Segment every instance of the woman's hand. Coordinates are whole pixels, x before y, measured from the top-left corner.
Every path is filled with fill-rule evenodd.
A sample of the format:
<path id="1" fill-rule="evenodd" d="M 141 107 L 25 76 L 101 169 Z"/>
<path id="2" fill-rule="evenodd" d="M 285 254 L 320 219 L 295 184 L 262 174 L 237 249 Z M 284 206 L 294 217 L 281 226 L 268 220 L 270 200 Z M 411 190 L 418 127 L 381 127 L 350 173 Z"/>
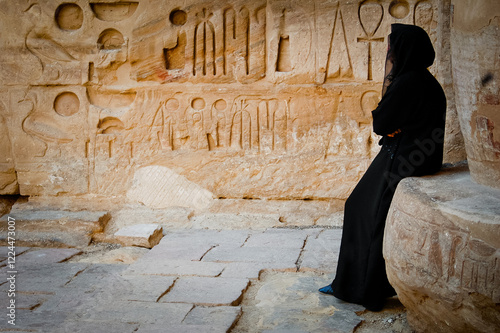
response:
<path id="1" fill-rule="evenodd" d="M 392 138 L 393 137 L 402 132 L 401 129 L 396 130 L 395 132 L 388 134 L 387 135 L 387 136 Z"/>

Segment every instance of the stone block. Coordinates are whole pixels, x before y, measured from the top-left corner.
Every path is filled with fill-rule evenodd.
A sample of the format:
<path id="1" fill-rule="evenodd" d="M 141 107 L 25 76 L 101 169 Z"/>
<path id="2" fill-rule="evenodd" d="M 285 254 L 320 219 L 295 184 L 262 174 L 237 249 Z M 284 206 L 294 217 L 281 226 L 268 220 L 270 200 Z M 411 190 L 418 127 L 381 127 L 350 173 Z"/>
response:
<path id="1" fill-rule="evenodd" d="M 170 207 L 163 209 L 155 209 L 147 207 L 143 205 L 128 205 L 125 207 L 112 213 L 112 218 L 108 224 L 106 231 L 115 232 L 121 228 L 138 224 L 158 224 L 162 226 L 163 230 L 170 229 L 179 229 L 188 228 L 190 225 L 190 219 L 194 213 L 193 209 L 186 207 Z"/>
<path id="2" fill-rule="evenodd" d="M 177 303 L 186 303 L 209 306 L 220 306 L 227 305 L 236 306 L 241 302 L 243 293 L 247 288 L 249 284 L 249 280 L 245 279 L 202 277 L 180 277 L 171 290 L 159 300 L 160 302 Z"/>
<path id="3" fill-rule="evenodd" d="M 167 244 L 170 246 L 162 246 L 158 249 L 155 248 L 142 259 L 148 259 L 156 258 L 160 260 L 187 260 L 198 261 L 202 259 L 204 255 L 214 247 L 214 245 L 202 244 L 186 244 L 183 246 L 172 246 L 172 244 Z"/>
<path id="4" fill-rule="evenodd" d="M 308 237 L 306 244 L 304 248 L 306 250 L 311 250 L 313 251 L 318 249 L 322 249 L 333 252 L 338 253 L 340 248 L 340 244 L 342 236 L 342 229 L 320 229 L 320 232 L 315 236 Z"/>
<path id="5" fill-rule="evenodd" d="M 317 221 L 321 220 L 342 209 L 343 200 L 310 200 L 306 201 L 296 200 L 251 200 L 225 199 L 223 200 L 216 200 L 209 208 L 209 213 L 218 214 L 232 214 L 238 216 L 254 216 L 259 218 L 258 222 L 248 226 L 255 229 L 259 229 L 273 227 L 303 227 L 312 226 L 319 223 Z M 232 227 L 239 228 L 245 227 L 245 224 Z M 241 217 L 238 221 L 245 222 Z M 232 223 L 237 223 L 235 218 Z M 327 225 L 325 222 L 320 225 Z M 216 225 L 215 220 L 212 224 Z M 231 221 L 226 222 L 231 223 Z"/>
<path id="6" fill-rule="evenodd" d="M 210 276 L 214 277 L 219 275 L 224 269 L 226 265 L 222 263 L 185 260 L 176 260 L 160 261 L 157 259 L 151 258 L 149 259 L 142 259 L 132 265 L 126 270 L 125 274 L 159 275 L 172 276 Z"/>
<path id="7" fill-rule="evenodd" d="M 77 263 L 61 263 L 53 264 L 47 263 L 43 265 L 31 265 L 21 270 L 22 266 L 18 266 L 18 273 L 16 277 L 16 289 L 20 292 L 29 292 L 47 294 L 53 294 L 73 279 L 77 275 L 86 269 L 89 265 Z M 2 271 L 2 281 L 6 280 L 7 271 Z M 5 283 L 0 288 L 8 287 Z"/>
<path id="8" fill-rule="evenodd" d="M 163 236 L 163 231 L 162 227 L 156 224 L 139 224 L 125 227 L 117 231 L 114 235 L 118 242 L 124 246 L 136 246 L 148 248 L 151 248 L 158 244 Z"/>
<path id="9" fill-rule="evenodd" d="M 233 326 L 240 316 L 242 311 L 240 306 L 216 306 L 212 307 L 202 306 L 195 306 L 189 313 L 183 321 L 183 324 L 190 325 L 208 325 L 221 327 L 225 327 L 227 332 Z"/>
<path id="10" fill-rule="evenodd" d="M 9 257 L 9 252 L 11 252 L 7 244 L 7 246 L 0 246 L 0 261 L 7 259 Z M 30 247 L 15 246 L 15 252 L 14 250 L 16 257 L 27 251 L 31 249 Z M 12 255 L 12 254 L 10 255 L 11 257 Z"/>
<path id="11" fill-rule="evenodd" d="M 307 234 L 304 232 L 296 230 L 284 229 L 269 229 L 262 233 L 255 233 L 250 236 L 245 243 L 244 247 L 278 248 L 287 249 L 291 248 L 298 249 L 302 249 L 305 243 L 306 237 L 307 239 Z"/>
<path id="12" fill-rule="evenodd" d="M 96 279 L 97 275 L 100 275 L 104 276 L 111 275 L 119 276 L 126 270 L 127 266 L 125 265 L 120 265 L 105 263 L 94 263 L 92 264 L 87 264 L 85 270 L 81 273 L 84 276 L 92 274 Z"/>
<path id="13" fill-rule="evenodd" d="M 16 309 L 21 310 L 32 310 L 38 307 L 53 296 L 50 294 L 27 293 L 23 292 L 17 292 L 15 297 L 16 303 Z M 6 298 L 7 298 L 6 294 L 2 289 L 2 294 L 0 297 L 2 304 L 8 304 Z"/>
<path id="14" fill-rule="evenodd" d="M 63 285 L 55 289 L 55 295 L 41 305 L 37 310 L 60 312 L 66 311 L 78 314 L 83 314 L 89 311 L 97 311 L 103 307 L 107 306 L 125 294 L 129 294 L 132 289 L 132 283 L 121 277 L 121 273 L 125 267 L 121 265 L 99 264 L 88 265 Z"/>
<path id="15" fill-rule="evenodd" d="M 500 240 L 500 190 L 491 188 L 473 183 L 467 170 L 459 169 L 449 169 L 432 177 L 404 179 L 397 188 L 388 216 L 384 242 L 384 253 L 389 280 L 396 290 L 401 301 L 407 307 L 409 324 L 418 331 L 463 332 L 494 332 L 500 325 L 500 313 L 497 306 L 500 301 L 500 281 L 498 271 Z"/>
<path id="16" fill-rule="evenodd" d="M 327 273 L 335 273 L 337 266 L 337 261 L 338 253 L 334 253 L 327 251 L 312 251 L 304 251 L 301 256 L 298 263 L 298 270 L 302 272 L 307 271 L 313 271 Z"/>
<path id="17" fill-rule="evenodd" d="M 264 265 L 260 263 L 233 262 L 231 263 L 227 263 L 225 267 L 220 276 L 230 278 L 241 278 L 254 279 L 259 277 L 260 273 L 264 268 Z"/>
<path id="18" fill-rule="evenodd" d="M 192 218 L 192 224 L 193 228 L 224 229 L 248 229 L 252 230 L 265 229 L 282 225 L 279 220 L 280 216 L 277 214 L 266 214 L 244 213 L 233 214 L 225 213 L 202 213 L 204 214 L 197 215 Z"/>
<path id="19" fill-rule="evenodd" d="M 299 261 L 299 271 L 307 271 L 309 270 L 330 273 L 334 272 L 336 268 L 336 263 L 340 249 L 342 229 L 324 229 L 315 237 L 312 236 L 308 237 Z"/>
<path id="20" fill-rule="evenodd" d="M 230 278 L 243 278 L 254 279 L 259 278 L 260 274 L 264 271 L 282 271 L 289 270 L 294 271 L 296 270 L 296 266 L 289 263 L 273 262 L 267 262 L 263 263 L 255 262 L 231 262 L 225 264 L 225 267 L 220 276 Z"/>
<path id="21" fill-rule="evenodd" d="M 139 323 L 132 323 L 126 322 L 121 318 L 113 318 L 117 320 L 101 321 L 102 322 L 85 321 L 67 321 L 65 322 L 57 328 L 57 332 L 64 333 L 62 332 L 82 333 L 95 332 L 118 333 L 136 333 L 139 327 Z"/>
<path id="22" fill-rule="evenodd" d="M 254 231 L 246 230 L 230 230 L 190 229 L 188 230 L 181 230 L 171 231 L 167 233 L 160 243 L 159 246 L 152 250 L 153 252 L 162 248 L 173 248 L 193 245 L 194 246 L 227 246 L 238 247 L 243 245 L 248 237 Z"/>
<path id="23" fill-rule="evenodd" d="M 9 324 L 6 319 L 0 321 L 0 332 L 38 332 L 42 333 L 57 332 L 57 333 L 68 332 L 63 329 L 59 330 L 65 323 L 68 315 L 66 312 L 53 312 L 49 311 L 41 312 L 36 312 L 28 310 L 22 310 L 20 309 L 16 311 L 16 317 L 15 326 Z"/>
<path id="24" fill-rule="evenodd" d="M 316 220 L 315 225 L 320 226 L 332 227 L 341 228 L 343 225 L 343 210 L 342 212 L 338 212 L 334 213 L 324 216 L 321 217 Z"/>
<path id="25" fill-rule="evenodd" d="M 171 288 L 177 277 L 169 276 L 141 275 L 124 275 L 124 279 L 129 287 L 129 288 L 119 291 L 117 299 L 125 301 L 133 301 L 156 302 Z"/>
<path id="26" fill-rule="evenodd" d="M 297 248 L 290 248 L 285 251 L 283 249 L 274 247 L 240 247 L 236 248 L 224 247 L 215 247 L 203 257 L 203 262 L 251 262 L 274 263 L 278 262 L 294 267 L 300 255 L 301 249 Z"/>
<path id="27" fill-rule="evenodd" d="M 64 247 L 80 247 L 87 246 L 91 241 L 93 234 L 103 231 L 111 216 L 106 212 L 78 211 L 79 212 L 28 208 L 24 209 L 21 205 L 15 205 L 10 213 L 0 218 L 0 243 L 7 244 L 6 238 L 9 218 L 15 220 L 16 236 L 16 245 L 21 246 Z"/>
<path id="28" fill-rule="evenodd" d="M 319 276 L 308 273 L 266 272 L 259 280 L 252 284 L 248 292 L 253 296 L 245 300 L 244 311 L 234 330 L 240 331 L 252 326 L 252 332 L 261 332 L 267 330 L 271 332 L 302 332 L 339 332 L 352 333 L 362 320 L 355 313 L 363 310 L 362 306 L 344 302 L 329 295 L 320 294 L 317 290 L 328 283 L 324 276 Z"/>
<path id="29" fill-rule="evenodd" d="M 302 330 L 299 328 L 289 329 L 291 328 L 277 328 L 279 329 L 265 330 L 261 332 L 264 333 L 309 333 L 306 331 Z"/>
<path id="30" fill-rule="evenodd" d="M 211 249 L 219 244 L 219 241 L 216 237 L 219 232 L 191 231 L 169 233 L 162 239 L 163 240 L 142 258 L 145 260 L 154 260 L 154 258 L 164 260 L 191 260 L 198 261 Z"/>
<path id="31" fill-rule="evenodd" d="M 35 310 L 41 312 L 67 312 L 70 321 L 95 322 L 109 322 L 116 321 L 121 322 L 126 318 L 127 323 L 143 323 L 169 325 L 180 324 L 192 307 L 192 304 L 173 304 L 157 303 L 158 299 L 170 289 L 175 279 L 174 277 L 131 275 L 121 275 L 124 269 L 123 265 L 99 264 L 89 266 L 63 285 L 58 285 L 53 290 L 54 295 Z"/>
<path id="32" fill-rule="evenodd" d="M 137 331 L 137 333 L 155 333 L 159 332 L 166 333 L 191 333 L 193 332 L 200 333 L 227 332 L 227 327 L 222 326 L 222 327 L 211 325 L 190 325 L 186 324 L 165 326 L 161 325 L 156 325 L 144 324 L 146 325 L 141 325 Z"/>
<path id="33" fill-rule="evenodd" d="M 23 268 L 27 266 L 34 265 L 42 265 L 58 263 L 65 261 L 81 253 L 81 250 L 68 248 L 50 248 L 38 249 L 34 248 L 30 251 L 24 253 L 16 259 L 18 265 Z"/>
<path id="34" fill-rule="evenodd" d="M 83 308 L 79 311 L 74 313 L 71 318 L 75 320 L 99 322 L 104 322 L 115 321 L 143 325 L 153 325 L 167 327 L 181 324 L 183 320 L 193 307 L 193 304 L 188 304 L 153 302 L 129 301 L 130 302 L 116 301 L 111 299 L 109 302 L 99 303 L 92 307 L 91 303 L 87 304 L 87 308 Z"/>
<path id="35" fill-rule="evenodd" d="M 125 264 L 129 265 L 135 262 L 150 251 L 149 249 L 140 247 L 121 247 L 109 251 L 99 252 L 93 254 L 88 256 L 79 256 L 75 258 L 71 258 L 73 262 L 90 263 L 117 264 Z"/>

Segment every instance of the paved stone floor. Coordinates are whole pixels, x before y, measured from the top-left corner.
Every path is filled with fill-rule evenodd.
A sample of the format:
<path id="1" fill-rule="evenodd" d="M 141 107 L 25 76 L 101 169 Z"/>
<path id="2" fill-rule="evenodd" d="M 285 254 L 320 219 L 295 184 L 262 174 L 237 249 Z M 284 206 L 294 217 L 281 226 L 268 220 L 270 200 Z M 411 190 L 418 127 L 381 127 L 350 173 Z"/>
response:
<path id="1" fill-rule="evenodd" d="M 1 247 L 0 260 L 1 272 L 0 325 L 0 332 L 104 332 L 108 333 L 187 332 L 272 332 L 276 333 L 321 332 L 352 332 L 364 326 L 363 307 L 342 302 L 331 296 L 319 294 L 316 289 L 332 281 L 340 243 L 341 229 L 308 228 L 302 229 L 273 229 L 263 230 L 211 230 L 199 229 L 168 231 L 159 244 L 131 263 L 101 263 L 79 260 L 80 249 L 16 248 L 15 274 L 10 273 L 7 248 Z M 401 308 L 396 305 L 394 310 L 385 314 L 384 325 L 391 331 L 403 332 L 407 328 L 395 329 L 388 326 L 402 316 Z M 15 300 L 15 327 L 8 315 L 13 311 L 7 307 Z M 15 296 L 9 294 L 9 289 L 15 292 Z"/>

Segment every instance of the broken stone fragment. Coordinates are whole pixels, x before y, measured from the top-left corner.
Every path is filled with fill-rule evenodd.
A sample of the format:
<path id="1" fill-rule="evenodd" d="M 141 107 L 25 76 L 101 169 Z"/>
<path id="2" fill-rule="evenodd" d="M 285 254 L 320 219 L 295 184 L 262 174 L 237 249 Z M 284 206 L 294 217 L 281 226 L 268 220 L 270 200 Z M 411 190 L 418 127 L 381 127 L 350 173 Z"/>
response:
<path id="1" fill-rule="evenodd" d="M 142 247 L 151 248 L 158 244 L 163 236 L 163 231 L 161 226 L 156 224 L 140 224 L 122 228 L 115 233 L 114 235 L 119 243 L 124 246 L 137 246 Z"/>

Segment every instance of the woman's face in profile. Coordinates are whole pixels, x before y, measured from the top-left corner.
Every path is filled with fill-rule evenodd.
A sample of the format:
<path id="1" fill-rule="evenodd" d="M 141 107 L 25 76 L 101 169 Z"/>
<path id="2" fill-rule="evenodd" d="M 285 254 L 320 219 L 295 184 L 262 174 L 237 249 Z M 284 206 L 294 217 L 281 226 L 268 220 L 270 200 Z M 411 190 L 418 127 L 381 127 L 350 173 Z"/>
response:
<path id="1" fill-rule="evenodd" d="M 391 34 L 389 34 L 387 38 L 387 60 L 389 60 L 392 64 L 393 60 L 393 53 L 391 51 L 391 43 L 390 45 Z"/>
<path id="2" fill-rule="evenodd" d="M 393 52 L 391 52 L 391 48 L 390 43 L 391 34 L 389 34 L 387 38 L 387 47 L 386 66 L 386 71 L 385 75 L 387 75 L 389 74 L 391 70 L 393 65 L 393 61 L 394 57 L 393 56 Z"/>

